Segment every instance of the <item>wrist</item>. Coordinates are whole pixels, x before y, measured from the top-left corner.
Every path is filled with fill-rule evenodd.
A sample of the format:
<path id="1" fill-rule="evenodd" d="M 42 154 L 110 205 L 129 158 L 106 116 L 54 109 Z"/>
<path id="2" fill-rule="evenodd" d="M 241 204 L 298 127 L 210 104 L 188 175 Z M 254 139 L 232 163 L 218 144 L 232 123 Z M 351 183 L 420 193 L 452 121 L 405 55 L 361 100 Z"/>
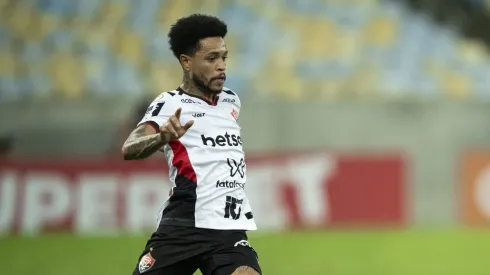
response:
<path id="1" fill-rule="evenodd" d="M 157 139 L 158 143 L 162 145 L 162 146 L 166 144 L 170 141 L 163 133 L 159 133 L 156 135 L 158 135 Z"/>

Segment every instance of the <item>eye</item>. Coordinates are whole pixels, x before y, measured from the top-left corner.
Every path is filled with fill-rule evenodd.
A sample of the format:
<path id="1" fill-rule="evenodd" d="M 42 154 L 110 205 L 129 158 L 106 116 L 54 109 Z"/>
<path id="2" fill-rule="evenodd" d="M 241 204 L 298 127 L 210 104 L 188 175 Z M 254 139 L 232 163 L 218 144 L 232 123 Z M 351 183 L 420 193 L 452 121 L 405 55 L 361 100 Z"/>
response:
<path id="1" fill-rule="evenodd" d="M 223 61 L 225 61 L 229 58 L 226 56 L 225 56 L 223 57 Z"/>
<path id="2" fill-rule="evenodd" d="M 215 56 L 210 56 L 212 57 L 208 57 L 207 60 L 211 62 L 213 62 L 217 59 L 216 58 Z"/>

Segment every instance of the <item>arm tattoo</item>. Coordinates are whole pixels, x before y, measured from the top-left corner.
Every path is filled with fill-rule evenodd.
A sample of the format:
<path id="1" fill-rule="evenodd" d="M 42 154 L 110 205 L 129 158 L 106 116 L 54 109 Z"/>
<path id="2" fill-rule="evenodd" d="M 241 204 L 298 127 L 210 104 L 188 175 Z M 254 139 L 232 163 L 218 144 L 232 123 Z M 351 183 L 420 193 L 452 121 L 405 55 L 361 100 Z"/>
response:
<path id="1" fill-rule="evenodd" d="M 161 148 L 166 142 L 162 140 L 160 133 L 155 134 L 151 135 L 145 135 L 145 127 L 139 127 L 132 132 L 124 144 L 123 148 L 125 160 L 134 160 L 147 158 Z"/>

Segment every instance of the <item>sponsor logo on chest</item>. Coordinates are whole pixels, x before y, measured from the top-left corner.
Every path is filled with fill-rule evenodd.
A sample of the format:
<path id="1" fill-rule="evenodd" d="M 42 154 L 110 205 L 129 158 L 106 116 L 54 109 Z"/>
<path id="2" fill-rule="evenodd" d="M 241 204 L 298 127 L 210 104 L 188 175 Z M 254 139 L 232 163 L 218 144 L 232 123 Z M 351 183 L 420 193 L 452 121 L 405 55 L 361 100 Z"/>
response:
<path id="1" fill-rule="evenodd" d="M 233 147 L 242 146 L 243 142 L 242 141 L 241 136 L 232 134 L 231 136 L 227 131 L 224 135 L 218 135 L 215 137 L 209 137 L 203 134 L 201 136 L 201 140 L 202 138 L 203 145 L 207 146 L 216 147 L 216 146 L 221 147 Z"/>

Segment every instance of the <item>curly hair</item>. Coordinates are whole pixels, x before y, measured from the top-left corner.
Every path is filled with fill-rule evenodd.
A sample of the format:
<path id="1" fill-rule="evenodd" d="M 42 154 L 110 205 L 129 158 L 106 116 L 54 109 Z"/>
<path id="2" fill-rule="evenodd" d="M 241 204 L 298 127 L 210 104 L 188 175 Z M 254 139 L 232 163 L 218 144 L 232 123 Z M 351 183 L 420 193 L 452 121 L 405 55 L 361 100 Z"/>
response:
<path id="1" fill-rule="evenodd" d="M 179 58 L 181 54 L 194 55 L 200 48 L 199 40 L 210 37 L 225 37 L 227 33 L 227 25 L 222 21 L 216 17 L 202 14 L 193 14 L 189 16 L 181 18 L 172 26 L 168 34 L 170 48 L 176 58 Z"/>

